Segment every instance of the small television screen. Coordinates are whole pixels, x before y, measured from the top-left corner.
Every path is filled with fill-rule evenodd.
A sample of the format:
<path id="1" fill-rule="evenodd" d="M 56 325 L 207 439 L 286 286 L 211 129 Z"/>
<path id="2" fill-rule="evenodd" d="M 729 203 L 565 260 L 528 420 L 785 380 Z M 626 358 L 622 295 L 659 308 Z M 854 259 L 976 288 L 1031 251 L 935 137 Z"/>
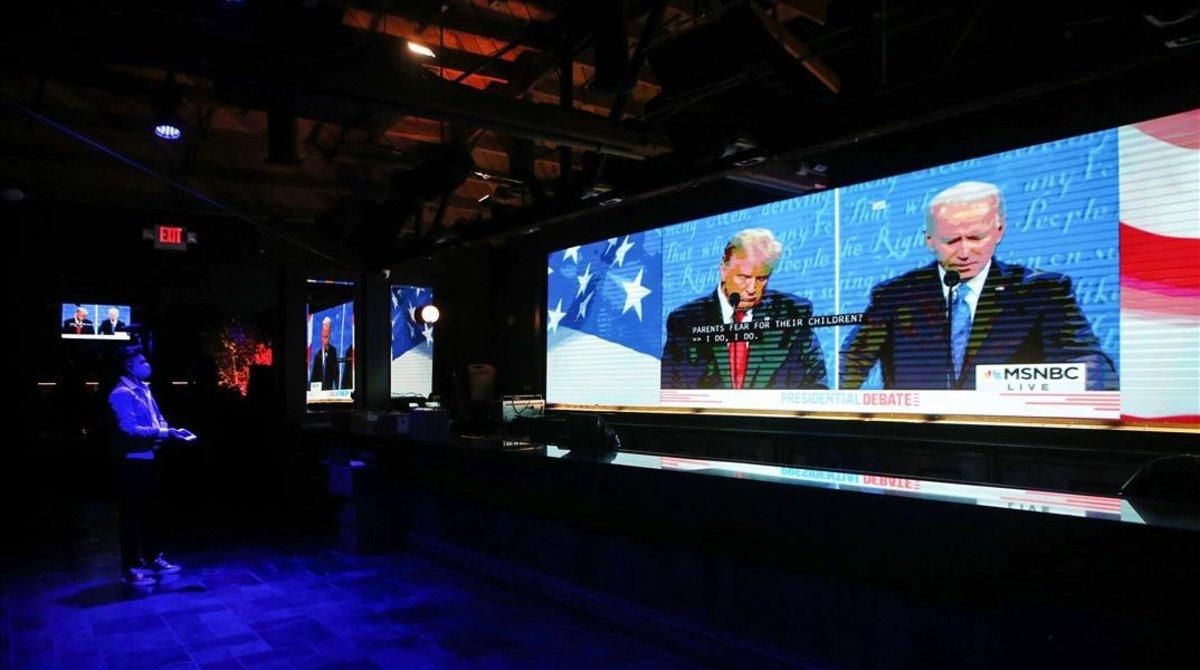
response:
<path id="1" fill-rule="evenodd" d="M 392 329 L 392 342 L 390 394 L 392 398 L 426 397 L 432 392 L 433 364 L 434 325 L 421 318 L 421 311 L 425 306 L 433 304 L 433 294 L 431 288 L 402 285 L 392 285 L 391 290 L 392 304 L 390 318 Z"/>
<path id="2" fill-rule="evenodd" d="M 307 284 L 307 327 L 308 337 L 306 401 L 309 405 L 331 403 L 349 404 L 353 402 L 355 345 L 354 330 L 354 283 L 347 281 L 308 279 Z"/>
<path id="3" fill-rule="evenodd" d="M 106 340 L 130 340 L 131 307 L 127 305 L 119 305 L 100 303 L 62 303 L 61 308 L 60 330 L 62 339 Z"/>

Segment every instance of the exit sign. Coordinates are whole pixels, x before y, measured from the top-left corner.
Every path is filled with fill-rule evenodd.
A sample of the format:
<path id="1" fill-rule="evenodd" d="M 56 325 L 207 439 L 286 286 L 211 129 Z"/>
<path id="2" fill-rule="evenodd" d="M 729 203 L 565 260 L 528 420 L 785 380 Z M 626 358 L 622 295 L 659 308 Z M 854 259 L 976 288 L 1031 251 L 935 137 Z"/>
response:
<path id="1" fill-rule="evenodd" d="M 164 225 L 157 225 L 152 229 L 144 231 L 144 237 L 153 241 L 154 248 L 159 249 L 185 251 L 190 243 L 195 243 L 197 239 L 194 232 L 190 233 L 184 228 L 180 226 Z"/>

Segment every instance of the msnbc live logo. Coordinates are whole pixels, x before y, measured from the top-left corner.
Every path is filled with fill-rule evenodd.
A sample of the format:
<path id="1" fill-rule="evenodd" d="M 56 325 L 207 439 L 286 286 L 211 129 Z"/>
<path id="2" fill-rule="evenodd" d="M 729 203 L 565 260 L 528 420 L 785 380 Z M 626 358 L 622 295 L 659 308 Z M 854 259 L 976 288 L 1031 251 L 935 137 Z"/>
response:
<path id="1" fill-rule="evenodd" d="M 1078 363 L 1054 364 L 979 365 L 976 369 L 976 390 L 1021 392 L 1073 393 L 1086 391 L 1086 365 Z"/>

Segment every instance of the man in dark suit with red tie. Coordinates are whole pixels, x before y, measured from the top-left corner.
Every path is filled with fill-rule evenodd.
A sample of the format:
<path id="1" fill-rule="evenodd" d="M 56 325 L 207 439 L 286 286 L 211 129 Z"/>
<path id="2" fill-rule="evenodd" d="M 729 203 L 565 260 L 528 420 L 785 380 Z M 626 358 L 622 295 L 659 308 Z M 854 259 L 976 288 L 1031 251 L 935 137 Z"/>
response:
<path id="1" fill-rule="evenodd" d="M 926 243 L 937 261 L 875 285 L 862 323 L 847 337 L 840 353 L 839 388 L 860 389 L 877 361 L 882 367 L 884 389 L 975 389 L 975 366 L 1008 364 L 1085 363 L 1087 390 L 1117 389 L 1117 373 L 1076 302 L 1069 276 L 996 261 L 994 254 L 1005 233 L 1004 201 L 997 186 L 981 182 L 962 182 L 934 196 L 926 216 Z"/>
<path id="2" fill-rule="evenodd" d="M 62 334 L 95 335 L 94 323 L 89 319 L 87 309 L 81 306 L 77 306 L 74 317 L 63 321 Z"/>
<path id="3" fill-rule="evenodd" d="M 719 268 L 720 283 L 714 292 L 696 299 L 672 311 L 667 318 L 667 337 L 661 362 L 661 389 L 827 389 L 825 362 L 819 343 L 811 327 L 803 325 L 794 328 L 757 330 L 755 341 L 722 343 L 693 340 L 693 328 L 737 323 L 772 322 L 781 319 L 804 325 L 812 314 L 811 301 L 767 288 L 770 277 L 782 254 L 782 246 L 768 229 L 757 228 L 740 231 L 728 241 Z"/>

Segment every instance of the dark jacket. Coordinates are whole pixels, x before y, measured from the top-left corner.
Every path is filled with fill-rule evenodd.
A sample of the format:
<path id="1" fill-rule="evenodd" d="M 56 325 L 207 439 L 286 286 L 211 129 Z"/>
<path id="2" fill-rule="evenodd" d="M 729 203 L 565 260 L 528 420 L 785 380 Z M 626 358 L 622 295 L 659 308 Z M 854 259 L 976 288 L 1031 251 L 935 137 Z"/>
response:
<path id="1" fill-rule="evenodd" d="M 142 387 L 138 382 L 123 376 L 109 394 L 109 403 L 113 421 L 110 444 L 116 456 L 123 456 L 130 453 L 153 450 L 168 437 L 169 429 L 148 387 Z"/>
<path id="2" fill-rule="evenodd" d="M 692 327 L 723 324 L 719 295 L 715 290 L 710 294 L 692 301 L 672 311 L 667 320 L 667 334 L 661 364 L 661 389 L 732 388 L 728 343 L 692 343 Z M 825 361 L 818 341 L 809 326 L 792 329 L 763 331 L 761 338 L 749 344 L 746 376 L 742 386 L 747 389 L 827 389 Z M 752 311 L 752 321 L 783 319 L 806 320 L 813 313 L 810 301 L 785 293 L 767 290 L 761 301 Z"/>
<path id="3" fill-rule="evenodd" d="M 75 320 L 74 317 L 64 320 L 61 332 L 63 334 L 77 334 L 76 331 Z M 84 319 L 82 322 L 82 330 L 79 334 L 95 335 L 95 330 L 93 322 L 89 319 Z"/>
<path id="4" fill-rule="evenodd" d="M 310 383 L 321 382 L 321 390 L 338 390 L 339 373 L 337 350 L 332 344 L 326 348 L 325 363 L 322 363 L 322 353 L 320 348 L 314 351 L 310 377 Z"/>
<path id="5" fill-rule="evenodd" d="M 1105 354 L 1076 301 L 1070 279 L 1064 275 L 993 261 L 978 301 L 960 377 L 951 381 L 946 306 L 936 262 L 875 285 L 862 323 L 844 341 L 840 354 L 840 388 L 859 389 L 876 361 L 881 363 L 885 389 L 974 389 L 976 365 L 1056 363 L 1087 363 L 1087 389 L 1092 390 L 1116 389 L 1117 377 L 1111 359 Z"/>
<path id="6" fill-rule="evenodd" d="M 118 332 L 122 332 L 126 331 L 126 325 L 124 321 L 118 319 L 117 324 L 113 325 L 110 319 L 106 318 L 100 324 L 98 330 L 98 334 L 105 335 L 112 335 Z"/>

